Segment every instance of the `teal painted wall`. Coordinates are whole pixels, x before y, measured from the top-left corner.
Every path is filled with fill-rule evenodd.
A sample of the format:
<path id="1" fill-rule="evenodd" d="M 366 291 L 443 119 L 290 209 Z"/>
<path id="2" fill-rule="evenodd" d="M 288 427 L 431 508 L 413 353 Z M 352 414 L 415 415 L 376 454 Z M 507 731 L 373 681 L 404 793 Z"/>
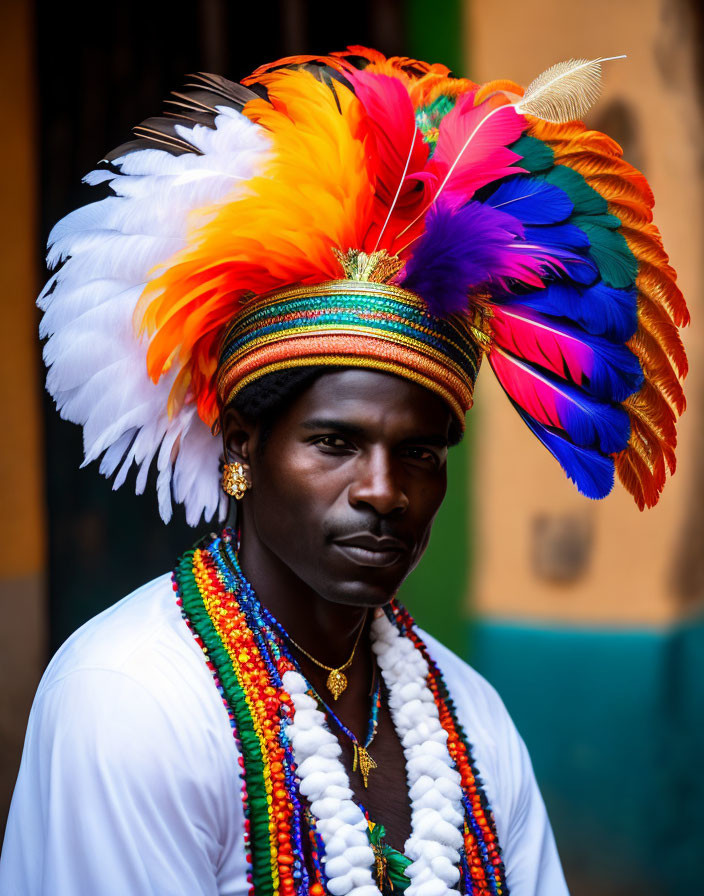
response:
<path id="1" fill-rule="evenodd" d="M 472 664 L 498 689 L 527 744 L 550 815 L 569 882 L 575 893 L 665 895 L 704 892 L 704 645 L 704 618 L 667 630 L 622 631 L 532 627 L 479 621 L 473 634 Z"/>

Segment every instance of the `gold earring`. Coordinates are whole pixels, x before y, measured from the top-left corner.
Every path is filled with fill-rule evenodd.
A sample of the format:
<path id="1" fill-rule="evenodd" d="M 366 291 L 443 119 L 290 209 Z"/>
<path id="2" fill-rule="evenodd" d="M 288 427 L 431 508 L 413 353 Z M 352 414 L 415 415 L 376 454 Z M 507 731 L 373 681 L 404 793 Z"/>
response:
<path id="1" fill-rule="evenodd" d="M 247 490 L 251 486 L 245 475 L 245 468 L 240 462 L 234 463 L 225 463 L 223 470 L 222 487 L 225 492 L 237 500 L 241 500 Z"/>

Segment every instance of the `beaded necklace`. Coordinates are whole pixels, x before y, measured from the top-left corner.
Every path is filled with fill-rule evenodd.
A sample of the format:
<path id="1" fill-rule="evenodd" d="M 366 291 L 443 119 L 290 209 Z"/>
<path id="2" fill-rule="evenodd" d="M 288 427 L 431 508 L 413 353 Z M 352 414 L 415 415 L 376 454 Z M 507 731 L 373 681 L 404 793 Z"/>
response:
<path id="1" fill-rule="evenodd" d="M 378 766 L 369 753 L 369 749 L 376 735 L 378 728 L 378 718 L 381 705 L 381 679 L 375 668 L 371 699 L 371 709 L 365 741 L 361 743 L 355 735 L 343 722 L 311 685 L 311 692 L 318 702 L 320 706 L 341 732 L 353 743 L 353 771 L 357 771 L 358 766 L 363 780 L 363 785 L 367 789 L 369 773 Z M 279 632 L 286 641 L 298 647 L 278 622 L 266 608 L 262 607 L 262 613 L 268 625 L 274 630 Z"/>
<path id="2" fill-rule="evenodd" d="M 174 574 L 174 588 L 185 619 L 203 652 L 225 705 L 239 752 L 250 896 L 325 896 L 355 896 L 374 884 L 375 854 L 369 846 L 367 821 L 352 797 L 346 773 L 339 759 L 340 749 L 309 683 L 304 679 L 273 617 L 263 608 L 239 567 L 233 532 L 225 530 L 221 536 L 211 535 L 181 557 Z M 433 830 L 421 834 L 415 827 L 404 851 L 411 861 L 407 896 L 422 896 L 437 892 L 506 896 L 508 890 L 493 819 L 468 746 L 441 675 L 414 628 L 410 615 L 394 601 L 372 624 L 372 644 L 389 696 L 392 717 L 408 760 L 428 749 L 441 780 L 435 794 L 450 793 L 438 825 L 456 829 L 456 845 L 443 848 L 456 858 L 439 861 Z M 410 745 L 422 727 L 437 732 L 432 742 Z M 422 797 L 412 800 L 412 819 L 424 811 Z M 403 700 L 410 688 L 421 695 L 420 700 Z M 444 742 L 444 763 L 438 764 L 439 741 Z M 407 764 L 409 789 L 415 781 Z M 405 710 L 418 705 L 417 718 Z M 422 700 L 425 688 L 432 697 Z"/>
<path id="3" fill-rule="evenodd" d="M 367 734 L 364 744 L 360 744 L 356 737 L 344 724 L 329 706 L 322 701 L 317 694 L 319 702 L 335 725 L 350 739 L 353 745 L 353 771 L 357 771 L 358 766 L 363 780 L 363 785 L 367 789 L 369 773 L 378 766 L 368 751 L 378 729 L 378 717 L 381 704 L 381 678 L 377 674 L 376 682 L 372 698 L 372 709 L 369 721 Z"/>

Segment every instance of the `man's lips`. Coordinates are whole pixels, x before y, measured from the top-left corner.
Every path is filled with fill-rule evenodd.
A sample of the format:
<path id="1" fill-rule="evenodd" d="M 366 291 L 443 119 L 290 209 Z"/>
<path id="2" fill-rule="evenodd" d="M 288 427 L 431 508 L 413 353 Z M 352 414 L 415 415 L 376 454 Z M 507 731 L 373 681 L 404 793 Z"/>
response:
<path id="1" fill-rule="evenodd" d="M 367 532 L 360 532 L 333 539 L 333 545 L 350 560 L 358 565 L 372 567 L 385 567 L 390 566 L 397 562 L 408 549 L 404 542 L 391 536 L 376 536 Z"/>

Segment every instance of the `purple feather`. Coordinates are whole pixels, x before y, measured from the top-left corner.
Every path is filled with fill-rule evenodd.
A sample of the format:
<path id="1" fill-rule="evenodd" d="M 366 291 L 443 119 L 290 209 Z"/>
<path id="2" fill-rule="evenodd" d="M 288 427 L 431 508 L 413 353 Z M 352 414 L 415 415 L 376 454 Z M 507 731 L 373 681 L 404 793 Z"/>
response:
<path id="1" fill-rule="evenodd" d="M 516 280 L 539 289 L 546 274 L 562 267 L 549 248 L 539 246 L 528 248 L 522 244 L 523 228 L 521 223 L 510 215 L 473 201 L 455 211 L 442 202 L 436 203 L 426 216 L 424 233 L 419 237 L 398 284 L 422 297 L 432 313 L 440 317 L 467 311 L 469 293 L 484 287 L 498 284 L 505 288 L 507 280 Z"/>

